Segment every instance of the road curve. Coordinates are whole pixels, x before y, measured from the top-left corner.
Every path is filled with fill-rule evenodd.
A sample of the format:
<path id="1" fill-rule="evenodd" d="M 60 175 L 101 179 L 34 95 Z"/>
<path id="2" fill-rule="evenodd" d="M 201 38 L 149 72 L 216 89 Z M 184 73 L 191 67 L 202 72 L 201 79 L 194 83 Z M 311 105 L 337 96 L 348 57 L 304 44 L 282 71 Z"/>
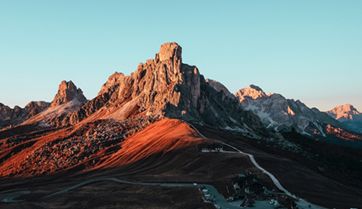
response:
<path id="1" fill-rule="evenodd" d="M 259 165 L 252 154 L 244 152 L 234 146 L 231 145 L 219 140 L 214 140 L 228 147 L 233 149 L 237 152 L 243 155 L 248 156 L 249 159 L 256 168 L 268 176 L 272 181 L 276 187 L 290 197 L 291 197 L 297 200 L 296 203 L 299 208 L 304 209 L 326 209 L 322 207 L 311 203 L 303 199 L 298 197 L 287 190 L 274 175 Z M 198 135 L 205 139 L 209 139 L 199 131 L 196 127 L 191 124 L 187 122 L 186 122 L 189 126 L 195 130 Z"/>

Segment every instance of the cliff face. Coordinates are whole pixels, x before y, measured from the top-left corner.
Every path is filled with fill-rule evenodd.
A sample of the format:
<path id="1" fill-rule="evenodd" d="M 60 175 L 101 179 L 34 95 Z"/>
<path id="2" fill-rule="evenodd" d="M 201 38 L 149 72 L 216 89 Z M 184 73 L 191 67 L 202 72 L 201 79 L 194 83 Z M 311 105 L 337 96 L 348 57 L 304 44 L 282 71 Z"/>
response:
<path id="1" fill-rule="evenodd" d="M 37 124 L 43 126 L 61 127 L 70 125 L 71 123 L 69 115 L 74 112 L 79 110 L 80 108 L 87 100 L 83 94 L 82 90 L 76 87 L 76 85 L 71 81 L 62 81 L 59 85 L 58 90 L 53 100 L 47 108 L 46 108 L 24 121 L 23 124 Z"/>
<path id="2" fill-rule="evenodd" d="M 197 67 L 182 63 L 182 48 L 175 42 L 163 44 L 155 57 L 138 66 L 136 71 L 127 76 L 121 73 L 116 73 L 110 76 L 108 80 L 101 89 L 97 97 L 83 105 L 79 111 L 71 115 L 71 121 L 75 122 L 79 122 L 86 119 L 91 120 L 110 118 L 119 120 L 123 120 L 134 117 L 145 116 L 151 116 L 177 118 L 189 121 L 195 121 L 212 125 L 216 125 L 223 128 L 236 128 L 250 130 L 257 128 L 262 128 L 262 125 L 254 114 L 243 111 L 235 97 L 225 96 L 225 92 L 216 88 L 204 79 Z"/>
<path id="3" fill-rule="evenodd" d="M 83 103 L 87 101 L 87 100 L 83 94 L 83 93 L 81 89 L 76 87 L 74 83 L 71 81 L 66 82 L 68 81 L 63 80 L 59 85 L 57 94 L 55 96 L 50 106 L 53 107 L 54 107 L 65 104 L 74 100 L 76 100 L 80 103 Z"/>

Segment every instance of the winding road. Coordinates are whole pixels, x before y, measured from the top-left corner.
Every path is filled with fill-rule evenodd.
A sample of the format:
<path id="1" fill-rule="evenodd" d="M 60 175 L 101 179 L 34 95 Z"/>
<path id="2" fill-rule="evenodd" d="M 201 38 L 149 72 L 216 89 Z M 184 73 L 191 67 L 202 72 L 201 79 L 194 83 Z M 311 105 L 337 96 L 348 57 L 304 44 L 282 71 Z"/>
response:
<path id="1" fill-rule="evenodd" d="M 240 209 L 239 205 L 233 205 L 233 202 L 227 201 L 223 195 L 219 193 L 215 187 L 211 185 L 207 184 L 187 183 L 165 183 L 143 182 L 138 182 L 123 180 L 113 177 L 106 177 L 102 178 L 98 178 L 87 180 L 69 187 L 63 189 L 54 193 L 41 197 L 41 200 L 51 199 L 53 197 L 61 195 L 90 184 L 107 181 L 123 184 L 126 184 L 142 186 L 150 186 L 173 187 L 184 187 L 195 188 L 199 189 L 202 193 L 204 201 L 212 203 L 216 208 L 229 209 Z M 24 195 L 32 193 L 29 191 L 10 192 L 0 199 L 4 203 L 14 203 L 21 202 L 24 201 L 18 198 Z M 244 208 L 247 209 L 273 209 L 272 205 L 271 205 L 266 201 L 259 201 L 255 203 L 260 207 L 256 207 Z"/>
<path id="2" fill-rule="evenodd" d="M 259 165 L 252 154 L 244 152 L 234 146 L 231 145 L 219 140 L 213 140 L 228 147 L 243 155 L 248 156 L 249 159 L 255 167 L 270 178 L 275 186 L 280 190 L 290 197 L 291 197 L 297 200 L 296 202 L 297 206 L 301 209 L 326 209 L 322 207 L 311 203 L 303 199 L 298 197 L 287 190 L 274 175 Z M 199 131 L 196 127 L 189 123 L 186 123 L 195 130 L 198 135 L 205 139 L 209 139 Z"/>

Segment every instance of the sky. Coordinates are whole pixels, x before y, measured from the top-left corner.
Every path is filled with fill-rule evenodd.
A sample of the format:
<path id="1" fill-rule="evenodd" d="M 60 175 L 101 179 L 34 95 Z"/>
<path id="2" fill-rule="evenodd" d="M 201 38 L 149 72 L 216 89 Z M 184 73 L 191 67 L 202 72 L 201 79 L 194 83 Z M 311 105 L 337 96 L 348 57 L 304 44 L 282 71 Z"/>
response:
<path id="1" fill-rule="evenodd" d="M 71 80 L 82 89 L 88 99 L 95 97 L 101 86 L 114 71 L 129 74 L 135 70 L 138 64 L 154 57 L 163 42 L 177 41 L 183 47 L 183 62 L 197 66 L 205 77 L 221 81 L 232 93 L 251 84 L 259 85 L 266 92 L 276 92 L 293 99 L 299 99 L 309 106 L 327 110 L 339 104 L 350 103 L 362 111 L 362 1 L 312 0 L 295 1 L 289 0 L 224 0 L 214 0 L 152 1 L 68 0 L 57 1 L 39 0 L 0 0 L 0 102 L 10 106 L 18 105 L 23 106 L 30 101 L 39 100 L 51 101 L 56 93 L 59 83 L 63 80 Z"/>

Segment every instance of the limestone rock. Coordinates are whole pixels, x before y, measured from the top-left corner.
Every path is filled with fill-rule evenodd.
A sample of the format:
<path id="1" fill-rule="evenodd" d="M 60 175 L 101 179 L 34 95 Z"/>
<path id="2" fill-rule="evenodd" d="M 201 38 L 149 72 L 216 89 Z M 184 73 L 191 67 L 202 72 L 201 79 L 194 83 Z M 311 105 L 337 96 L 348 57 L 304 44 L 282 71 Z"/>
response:
<path id="1" fill-rule="evenodd" d="M 173 59 L 181 60 L 182 54 L 182 48 L 178 44 L 174 42 L 169 42 L 171 43 L 165 43 L 161 45 L 159 53 L 158 52 L 159 59 L 161 62 Z"/>
<path id="2" fill-rule="evenodd" d="M 198 67 L 182 63 L 182 48 L 174 42 L 163 44 L 154 59 L 150 59 L 138 66 L 136 71 L 127 76 L 120 73 L 116 73 L 111 75 L 100 91 L 96 98 L 91 100 L 82 106 L 80 110 L 70 116 L 72 121 L 75 123 L 85 120 L 109 119 L 110 118 L 122 121 L 133 117 L 146 116 L 166 117 L 183 119 L 184 120 L 215 125 L 222 128 L 229 128 L 233 127 L 241 130 L 248 129 L 249 131 L 255 129 L 263 130 L 262 124 L 256 116 L 252 113 L 244 111 L 239 105 L 237 100 L 234 96 L 226 97 L 220 96 L 224 94 L 213 87 L 200 73 Z"/>
<path id="3" fill-rule="evenodd" d="M 349 104 L 345 104 L 336 107 L 329 111 L 328 110 L 328 114 L 335 118 L 335 119 L 340 120 L 352 120 L 356 117 L 357 117 L 361 114 L 353 105 Z"/>
<path id="4" fill-rule="evenodd" d="M 27 119 L 21 124 L 37 124 L 44 127 L 52 126 L 53 127 L 60 127 L 67 126 L 73 123 L 72 119 L 70 116 L 72 113 L 78 111 L 83 104 L 87 101 L 81 89 L 76 87 L 76 85 L 71 81 L 62 81 L 59 85 L 58 90 L 53 100 L 48 108 L 38 114 L 34 115 L 34 116 Z"/>
<path id="5" fill-rule="evenodd" d="M 349 104 L 345 104 L 336 107 L 331 110 L 327 112 L 330 116 L 341 122 L 344 126 L 350 130 L 361 134 L 362 132 L 362 113 L 359 112 L 353 105 Z"/>
<path id="6" fill-rule="evenodd" d="M 313 135 L 326 136 L 325 126 L 328 124 L 335 126 L 340 126 L 339 122 L 329 117 L 327 114 L 320 111 L 316 108 L 308 108 L 305 104 L 298 100 L 288 99 L 278 93 L 266 94 L 261 88 L 251 84 L 250 86 L 239 90 L 235 95 L 237 96 L 241 105 L 244 109 L 249 110 L 257 114 L 266 127 L 278 131 L 290 131 L 293 129 L 302 134 Z"/>
<path id="7" fill-rule="evenodd" d="M 61 105 L 76 99 L 81 103 L 83 103 L 87 101 L 87 100 L 83 94 L 82 90 L 76 87 L 72 81 L 68 81 L 63 80 L 59 85 L 58 91 L 53 100 L 51 104 L 51 107 L 53 107 Z"/>

